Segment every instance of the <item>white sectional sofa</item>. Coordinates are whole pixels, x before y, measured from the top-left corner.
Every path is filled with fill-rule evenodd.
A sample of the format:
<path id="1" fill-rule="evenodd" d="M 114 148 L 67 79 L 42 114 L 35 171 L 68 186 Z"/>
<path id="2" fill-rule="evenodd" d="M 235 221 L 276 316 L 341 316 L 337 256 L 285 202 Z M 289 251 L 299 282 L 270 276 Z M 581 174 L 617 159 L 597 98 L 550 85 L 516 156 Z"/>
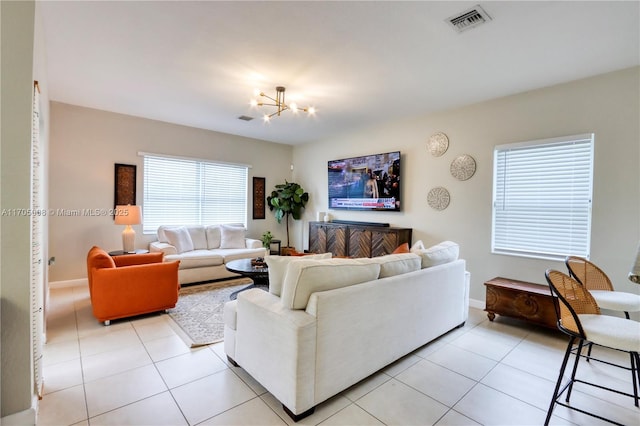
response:
<path id="1" fill-rule="evenodd" d="M 420 253 L 393 254 L 371 259 L 329 259 L 323 260 L 296 258 L 290 260 L 284 271 L 267 258 L 270 270 L 270 291 L 254 289 L 241 293 L 236 301 L 228 302 L 224 309 L 225 330 L 224 341 L 226 354 L 231 362 L 242 367 L 281 402 L 286 412 L 296 421 L 313 412 L 314 407 L 407 354 L 449 331 L 464 324 L 468 315 L 470 274 L 465 270 L 465 261 L 457 259 L 458 246 L 440 248 L 435 256 L 426 260 Z M 442 257 L 443 251 L 456 256 Z"/>
<path id="2" fill-rule="evenodd" d="M 157 233 L 158 241 L 151 242 L 149 246 L 150 252 L 163 252 L 165 262 L 180 260 L 178 275 L 180 284 L 194 283 L 234 277 L 239 275 L 226 270 L 225 263 L 234 259 L 264 257 L 267 253 L 260 240 L 245 237 L 245 228 L 241 225 L 188 225 L 184 226 L 176 225 L 163 225 L 158 228 Z"/>

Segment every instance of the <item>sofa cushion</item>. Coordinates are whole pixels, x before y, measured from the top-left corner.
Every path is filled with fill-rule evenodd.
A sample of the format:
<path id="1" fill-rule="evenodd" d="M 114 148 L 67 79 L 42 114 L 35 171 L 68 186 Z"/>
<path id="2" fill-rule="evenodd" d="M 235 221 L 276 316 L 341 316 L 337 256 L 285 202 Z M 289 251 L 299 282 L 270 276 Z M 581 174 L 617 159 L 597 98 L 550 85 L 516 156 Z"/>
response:
<path id="1" fill-rule="evenodd" d="M 424 248 L 422 241 L 418 241 L 411 249 L 412 252 L 420 256 L 422 260 L 421 264 L 422 268 L 426 268 L 454 261 L 458 259 L 459 253 L 459 246 L 457 243 L 450 241 L 444 241 L 438 244 L 428 248 Z"/>
<path id="2" fill-rule="evenodd" d="M 187 269 L 222 265 L 224 262 L 224 256 L 209 250 L 194 250 L 175 255 L 165 255 L 163 260 L 167 261 L 180 260 L 180 264 L 179 269 Z"/>
<path id="3" fill-rule="evenodd" d="M 329 253 L 315 254 L 303 256 L 279 256 L 277 255 L 264 257 L 268 266 L 269 278 L 269 292 L 277 296 L 281 296 L 282 287 L 286 271 L 289 263 L 296 261 L 314 259 L 316 260 L 321 259 L 330 259 L 333 253 Z"/>
<path id="4" fill-rule="evenodd" d="M 205 230 L 207 241 L 207 249 L 216 249 L 220 248 L 221 236 L 221 225 L 208 225 Z"/>
<path id="5" fill-rule="evenodd" d="M 182 226 L 174 228 L 168 228 L 164 230 L 167 239 L 169 244 L 175 246 L 178 253 L 182 253 L 194 250 L 194 246 L 189 233 L 186 227 Z"/>
<path id="6" fill-rule="evenodd" d="M 206 235 L 205 231 L 205 227 L 201 225 L 185 225 L 188 231 L 192 241 L 195 250 L 204 249 L 208 248 Z"/>
<path id="7" fill-rule="evenodd" d="M 380 264 L 380 271 L 379 278 L 384 278 L 402 274 L 419 270 L 421 269 L 421 258 L 419 255 L 412 253 L 401 253 L 397 254 L 393 254 L 372 258 L 371 261 Z"/>
<path id="8" fill-rule="evenodd" d="M 284 307 L 291 309 L 304 309 L 311 294 L 317 292 L 325 291 L 357 284 L 377 279 L 380 271 L 380 265 L 368 259 L 337 259 L 309 260 L 302 258 L 297 261 L 289 263 L 284 278 L 281 295 L 281 301 Z"/>
<path id="9" fill-rule="evenodd" d="M 213 249 L 208 251 L 220 255 L 224 259 L 224 263 L 234 260 L 239 259 L 252 258 L 261 257 L 265 255 L 265 250 L 262 247 L 255 249 L 244 248 L 242 249 Z"/>
<path id="10" fill-rule="evenodd" d="M 245 235 L 245 229 L 241 227 L 223 225 L 219 228 L 221 228 L 221 239 L 220 248 L 225 249 L 235 249 L 246 248 Z"/>

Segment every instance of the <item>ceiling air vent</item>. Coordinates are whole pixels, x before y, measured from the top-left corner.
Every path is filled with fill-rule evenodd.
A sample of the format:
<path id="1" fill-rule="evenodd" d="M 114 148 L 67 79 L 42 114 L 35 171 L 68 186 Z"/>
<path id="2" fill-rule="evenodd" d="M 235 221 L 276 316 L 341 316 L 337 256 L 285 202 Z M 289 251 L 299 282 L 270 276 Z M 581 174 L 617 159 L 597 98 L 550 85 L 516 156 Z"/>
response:
<path id="1" fill-rule="evenodd" d="M 446 22 L 454 28 L 459 33 L 469 29 L 474 28 L 492 19 L 478 4 L 472 8 L 452 17 L 446 19 Z"/>
<path id="2" fill-rule="evenodd" d="M 239 120 L 248 121 L 250 121 L 254 119 L 254 117 L 246 116 L 247 115 L 242 115 L 238 117 Z"/>

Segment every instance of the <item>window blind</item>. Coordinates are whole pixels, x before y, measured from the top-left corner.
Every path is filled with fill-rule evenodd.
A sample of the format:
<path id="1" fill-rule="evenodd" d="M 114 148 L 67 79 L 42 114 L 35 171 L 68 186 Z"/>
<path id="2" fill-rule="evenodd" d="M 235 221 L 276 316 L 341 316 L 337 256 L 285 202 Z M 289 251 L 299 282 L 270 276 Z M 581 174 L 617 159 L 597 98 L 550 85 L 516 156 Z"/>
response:
<path id="1" fill-rule="evenodd" d="M 494 253 L 546 258 L 560 260 L 570 254 L 589 258 L 590 240 L 594 134 L 588 134 L 506 145 L 496 146 L 494 150 L 494 169 L 492 247 Z"/>
<path id="2" fill-rule="evenodd" d="M 246 224 L 247 210 L 247 192 L 248 166 L 160 156 L 144 155 L 144 184 L 143 233 L 155 233 L 160 225 L 180 224 L 181 225 L 237 223 Z"/>

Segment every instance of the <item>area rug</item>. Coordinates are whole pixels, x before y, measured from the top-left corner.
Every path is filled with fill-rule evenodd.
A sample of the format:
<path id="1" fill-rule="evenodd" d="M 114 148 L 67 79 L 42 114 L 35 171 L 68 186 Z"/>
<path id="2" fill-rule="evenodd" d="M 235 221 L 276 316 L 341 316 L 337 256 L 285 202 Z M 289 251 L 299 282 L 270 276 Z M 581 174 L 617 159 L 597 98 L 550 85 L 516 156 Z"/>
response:
<path id="1" fill-rule="evenodd" d="M 232 293 L 241 289 L 252 283 L 250 278 L 239 278 L 223 282 L 188 286 L 181 288 L 175 308 L 166 311 L 175 324 L 171 325 L 179 336 L 191 347 L 202 346 L 222 341 L 224 333 L 223 308 L 225 303 L 229 301 Z"/>

